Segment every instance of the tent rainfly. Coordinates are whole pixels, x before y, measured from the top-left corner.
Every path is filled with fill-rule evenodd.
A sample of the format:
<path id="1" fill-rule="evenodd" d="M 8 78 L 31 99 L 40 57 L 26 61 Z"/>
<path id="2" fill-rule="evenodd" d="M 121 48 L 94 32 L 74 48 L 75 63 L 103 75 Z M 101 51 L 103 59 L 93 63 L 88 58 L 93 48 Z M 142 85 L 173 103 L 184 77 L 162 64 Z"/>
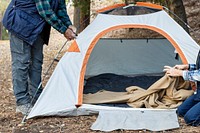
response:
<path id="1" fill-rule="evenodd" d="M 180 25 L 179 25 L 164 11 L 162 6 L 140 2 L 135 5 L 129 6 L 122 4 L 99 10 L 99 13 L 93 22 L 81 32 L 58 63 L 52 75 L 39 98 L 29 114 L 27 118 L 32 118 L 38 116 L 48 116 L 52 115 L 69 116 L 85 115 L 103 110 L 110 110 L 111 108 L 115 110 L 120 110 L 119 106 L 115 108 L 112 107 L 100 106 L 85 104 L 83 102 L 84 79 L 88 76 L 92 76 L 104 73 L 114 73 L 124 75 L 144 74 L 153 73 L 161 73 L 164 65 L 173 65 L 183 63 L 195 63 L 200 47 Z M 140 28 L 152 30 L 160 34 L 166 38 L 164 39 L 101 39 L 105 34 L 113 30 L 120 29 L 122 28 Z M 122 10 L 124 14 L 128 11 L 128 15 L 123 14 L 121 15 L 111 15 L 108 13 L 117 10 Z M 179 54 L 180 60 L 175 59 L 175 51 Z"/>

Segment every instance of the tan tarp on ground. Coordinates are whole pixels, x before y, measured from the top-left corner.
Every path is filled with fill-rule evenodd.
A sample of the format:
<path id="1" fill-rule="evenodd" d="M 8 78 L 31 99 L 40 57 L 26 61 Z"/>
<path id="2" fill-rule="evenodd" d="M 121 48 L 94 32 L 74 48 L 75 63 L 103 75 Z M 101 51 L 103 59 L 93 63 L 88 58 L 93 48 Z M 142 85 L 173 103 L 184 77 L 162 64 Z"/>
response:
<path id="1" fill-rule="evenodd" d="M 126 103 L 130 106 L 135 108 L 139 108 L 144 106 L 147 108 L 175 108 L 179 106 L 182 102 L 184 100 L 193 94 L 193 90 L 186 90 L 189 86 L 189 82 L 184 81 L 181 77 L 169 77 L 165 74 L 164 76 L 152 85 L 146 90 L 141 88 L 137 86 L 133 86 L 126 88 L 127 92 L 114 92 L 102 90 L 94 94 L 84 94 L 83 99 L 83 103 L 97 104 L 102 103 Z"/>

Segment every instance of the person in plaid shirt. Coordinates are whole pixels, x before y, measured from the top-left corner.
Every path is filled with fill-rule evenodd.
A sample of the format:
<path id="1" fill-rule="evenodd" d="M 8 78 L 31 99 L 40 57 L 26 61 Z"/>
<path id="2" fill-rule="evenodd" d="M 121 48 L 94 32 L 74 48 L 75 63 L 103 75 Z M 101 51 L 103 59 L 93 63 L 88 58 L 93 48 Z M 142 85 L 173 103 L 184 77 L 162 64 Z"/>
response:
<path id="1" fill-rule="evenodd" d="M 184 117 L 185 122 L 189 125 L 195 126 L 199 126 L 200 124 L 200 66 L 200 60 L 199 62 L 200 56 L 200 52 L 199 52 L 196 64 L 192 64 L 176 65 L 174 67 L 164 66 L 164 70 L 166 73 L 168 75 L 173 77 L 182 76 L 184 80 L 195 82 L 197 83 L 197 88 L 194 93 L 194 95 L 193 95 L 188 98 L 179 106 L 177 110 L 177 114 L 182 117 Z"/>
<path id="2" fill-rule="evenodd" d="M 9 31 L 10 37 L 10 45 L 12 61 L 12 71 L 13 87 L 14 93 L 16 100 L 16 112 L 20 112 L 23 114 L 27 114 L 30 110 L 38 98 L 42 91 L 42 87 L 38 88 L 41 82 L 41 76 L 43 60 L 43 45 L 48 44 L 50 33 L 51 26 L 58 31 L 68 40 L 73 40 L 76 36 L 76 28 L 72 24 L 66 10 L 65 0 L 11 0 L 11 1 L 4 15 L 3 20 L 3 24 L 5 28 Z"/>

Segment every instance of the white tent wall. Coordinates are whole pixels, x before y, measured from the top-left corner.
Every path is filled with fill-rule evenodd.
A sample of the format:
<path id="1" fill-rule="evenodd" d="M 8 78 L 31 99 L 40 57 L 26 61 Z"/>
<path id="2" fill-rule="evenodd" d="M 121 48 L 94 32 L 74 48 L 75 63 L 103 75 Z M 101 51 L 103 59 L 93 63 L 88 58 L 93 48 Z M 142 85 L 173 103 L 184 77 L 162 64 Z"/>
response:
<path id="1" fill-rule="evenodd" d="M 104 38 L 106 39 L 100 39 L 94 48 L 91 54 L 87 65 L 86 76 L 91 76 L 98 75 L 104 73 L 113 73 L 121 75 L 149 74 L 156 73 L 161 73 L 164 65 L 174 66 L 176 64 L 180 64 L 182 63 L 181 59 L 175 59 L 176 56 L 175 49 L 170 43 L 167 39 L 108 39 Z"/>
<path id="2" fill-rule="evenodd" d="M 73 110 L 74 111 L 76 110 L 76 105 L 82 105 L 82 99 L 83 85 L 87 62 L 90 57 L 90 51 L 92 54 L 92 51 L 99 39 L 108 32 L 115 29 L 124 28 L 145 28 L 157 31 L 169 40 L 179 54 L 181 58 L 184 63 L 195 63 L 199 49 L 199 45 L 195 41 L 164 11 L 159 11 L 157 12 L 143 15 L 127 16 L 100 14 L 95 19 L 84 31 L 80 33 L 76 40 L 76 42 L 78 45 L 80 52 L 67 52 L 62 58 L 59 62 L 53 74 L 49 80 L 42 93 L 27 118 L 31 118 L 36 116 L 53 115 L 60 115 L 59 111 L 60 112 L 70 114 L 69 112 Z M 158 70 L 162 69 L 161 64 Z M 163 62 L 166 66 L 168 62 Z M 161 52 L 162 50 L 156 50 Z M 150 62 L 153 64 L 153 61 Z M 145 70 L 144 68 L 141 70 Z"/>
<path id="3" fill-rule="evenodd" d="M 80 62 L 81 61 L 73 61 L 75 60 L 79 60 L 79 56 L 75 55 L 78 53 L 66 53 L 61 59 L 55 69 L 51 77 L 45 87 L 42 94 L 41 95 L 37 101 L 34 107 L 31 112 L 35 112 L 39 113 L 41 116 L 44 115 L 46 116 L 51 115 L 76 115 L 76 111 L 75 114 L 73 112 L 76 108 L 77 99 L 78 95 L 78 89 L 77 79 L 79 79 L 79 73 L 74 70 L 80 69 L 80 64 L 76 64 Z M 73 60 L 69 59 L 73 57 Z M 30 117 L 32 113 L 29 114 Z M 40 108 L 39 110 L 36 108 Z M 72 65 L 67 65 L 70 64 Z"/>

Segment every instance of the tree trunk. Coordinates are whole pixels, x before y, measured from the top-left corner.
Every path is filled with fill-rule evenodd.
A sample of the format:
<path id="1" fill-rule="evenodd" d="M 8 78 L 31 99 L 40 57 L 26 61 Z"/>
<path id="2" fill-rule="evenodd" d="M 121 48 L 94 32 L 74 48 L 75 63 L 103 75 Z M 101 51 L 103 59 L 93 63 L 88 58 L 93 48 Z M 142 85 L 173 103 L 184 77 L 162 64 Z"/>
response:
<path id="1" fill-rule="evenodd" d="M 2 35 L 3 37 L 2 32 L 3 34 L 3 28 L 1 20 L 0 23 L 0 40 L 2 40 Z M 0 12 L 0 19 L 2 19 L 2 14 Z"/>
<path id="2" fill-rule="evenodd" d="M 73 23 L 74 25 L 77 29 L 77 33 L 81 32 L 80 31 L 79 27 L 80 25 L 80 9 L 77 5 L 77 7 L 74 7 L 74 19 L 73 17 L 74 22 Z"/>
<path id="3" fill-rule="evenodd" d="M 90 0 L 85 0 L 86 4 L 89 4 L 87 5 L 86 6 L 86 10 L 85 11 L 81 10 L 80 23 L 80 31 L 83 31 L 90 23 Z"/>
<path id="4" fill-rule="evenodd" d="M 78 33 L 85 29 L 90 23 L 90 0 L 75 0 L 73 1 L 74 3 L 74 24 L 77 28 L 77 31 Z"/>
<path id="5" fill-rule="evenodd" d="M 171 0 L 170 6 L 169 8 L 173 13 L 174 11 L 174 15 L 175 14 L 181 19 L 179 19 L 176 17 L 172 15 L 176 22 L 180 24 L 178 25 L 181 25 L 185 30 L 185 31 L 189 33 L 189 29 L 188 28 L 182 21 L 184 21 L 187 25 L 187 19 L 184 4 L 183 6 L 183 1 L 181 0 Z"/>

